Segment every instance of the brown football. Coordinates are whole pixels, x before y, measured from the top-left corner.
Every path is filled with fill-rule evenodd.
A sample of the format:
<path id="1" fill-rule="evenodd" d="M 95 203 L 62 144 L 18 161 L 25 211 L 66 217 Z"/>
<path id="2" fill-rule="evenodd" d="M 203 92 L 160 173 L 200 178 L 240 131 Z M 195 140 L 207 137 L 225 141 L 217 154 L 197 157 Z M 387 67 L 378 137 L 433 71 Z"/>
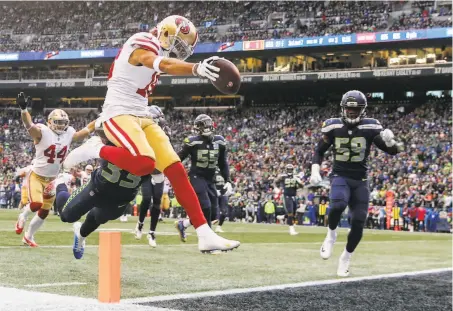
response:
<path id="1" fill-rule="evenodd" d="M 231 94 L 236 94 L 239 90 L 241 83 L 240 74 L 238 69 L 233 63 L 228 60 L 222 58 L 211 63 L 215 66 L 220 68 L 219 76 L 216 81 L 212 83 L 217 89 L 224 94 L 233 95 Z"/>

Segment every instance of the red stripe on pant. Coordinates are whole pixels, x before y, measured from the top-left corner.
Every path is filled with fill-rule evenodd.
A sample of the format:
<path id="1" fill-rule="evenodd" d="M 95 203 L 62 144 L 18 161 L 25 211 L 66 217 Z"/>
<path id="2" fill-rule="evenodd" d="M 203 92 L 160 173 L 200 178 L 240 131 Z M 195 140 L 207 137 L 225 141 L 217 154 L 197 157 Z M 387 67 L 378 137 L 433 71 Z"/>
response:
<path id="1" fill-rule="evenodd" d="M 136 154 L 136 155 L 140 155 L 140 154 L 139 150 L 135 144 L 130 138 L 117 124 L 113 119 L 111 119 L 109 120 L 111 124 L 124 138 L 132 147 Z"/>

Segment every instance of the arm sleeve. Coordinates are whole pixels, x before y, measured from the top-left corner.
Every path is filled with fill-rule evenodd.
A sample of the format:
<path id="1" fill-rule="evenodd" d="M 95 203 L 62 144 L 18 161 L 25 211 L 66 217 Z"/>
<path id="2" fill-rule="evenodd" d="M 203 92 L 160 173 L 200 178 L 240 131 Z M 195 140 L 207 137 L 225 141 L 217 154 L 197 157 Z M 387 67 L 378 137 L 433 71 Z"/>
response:
<path id="1" fill-rule="evenodd" d="M 374 144 L 381 150 L 391 155 L 395 155 L 398 153 L 398 149 L 396 143 L 394 146 L 390 147 L 387 146 L 380 135 L 376 135 L 373 141 Z"/>
<path id="2" fill-rule="evenodd" d="M 324 155 L 329 148 L 332 144 L 332 142 L 326 134 L 318 143 L 315 149 L 313 157 L 312 164 L 318 164 L 320 165 L 322 163 Z"/>
<path id="3" fill-rule="evenodd" d="M 187 137 L 184 141 L 184 144 L 182 148 L 178 153 L 179 159 L 180 157 L 181 162 L 183 161 L 189 156 L 190 152 L 190 148 L 192 148 L 187 144 L 189 143 L 189 139 Z"/>
<path id="4" fill-rule="evenodd" d="M 229 169 L 229 167 L 227 157 L 227 150 L 225 145 L 219 145 L 219 149 L 218 168 L 219 166 L 221 176 L 224 178 L 225 182 L 230 182 Z"/>

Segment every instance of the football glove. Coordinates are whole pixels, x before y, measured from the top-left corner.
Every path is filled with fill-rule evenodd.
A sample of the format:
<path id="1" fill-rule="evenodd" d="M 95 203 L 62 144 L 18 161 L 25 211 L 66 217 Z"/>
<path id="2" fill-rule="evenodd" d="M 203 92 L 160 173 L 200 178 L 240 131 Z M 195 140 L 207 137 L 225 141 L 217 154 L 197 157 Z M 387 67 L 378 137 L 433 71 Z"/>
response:
<path id="1" fill-rule="evenodd" d="M 197 64 L 195 64 L 192 70 L 193 75 L 198 77 L 207 78 L 212 81 L 217 81 L 215 80 L 219 77 L 218 73 L 221 69 L 215 66 L 211 65 L 212 62 L 217 60 L 220 58 L 217 56 L 213 56 L 209 58 L 202 61 Z"/>
<path id="2" fill-rule="evenodd" d="M 17 98 L 16 102 L 19 106 L 22 109 L 20 110 L 25 110 L 27 108 L 28 104 L 30 104 L 32 100 L 31 97 L 26 97 L 24 92 L 20 92 L 17 96 Z"/>
<path id="3" fill-rule="evenodd" d="M 386 129 L 379 133 L 387 147 L 391 147 L 395 145 L 396 143 L 396 141 L 394 139 L 394 135 L 392 131 L 388 129 Z"/>
<path id="4" fill-rule="evenodd" d="M 323 181 L 322 177 L 320 174 L 320 165 L 318 164 L 312 164 L 311 170 L 310 183 L 312 185 L 317 185 Z"/>
<path id="5" fill-rule="evenodd" d="M 225 191 L 224 195 L 227 196 L 229 196 L 233 194 L 233 188 L 230 182 L 226 182 L 223 188 Z"/>

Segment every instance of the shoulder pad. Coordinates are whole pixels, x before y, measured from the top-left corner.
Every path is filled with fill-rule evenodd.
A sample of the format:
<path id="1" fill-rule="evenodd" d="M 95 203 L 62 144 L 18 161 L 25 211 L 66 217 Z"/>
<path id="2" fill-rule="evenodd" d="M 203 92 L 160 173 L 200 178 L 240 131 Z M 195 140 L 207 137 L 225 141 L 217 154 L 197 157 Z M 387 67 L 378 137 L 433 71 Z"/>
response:
<path id="1" fill-rule="evenodd" d="M 135 34 L 128 40 L 130 45 L 133 47 L 138 48 L 144 49 L 155 53 L 156 55 L 160 55 L 161 49 L 159 41 L 153 36 L 149 33 L 145 32 L 141 32 L 136 34 Z"/>
<path id="2" fill-rule="evenodd" d="M 222 145 L 226 145 L 226 142 L 223 136 L 219 135 L 215 135 L 213 139 L 213 142 L 215 142 Z"/>
<path id="3" fill-rule="evenodd" d="M 359 124 L 357 127 L 360 129 L 367 129 L 378 130 L 382 130 L 383 128 L 379 121 L 375 119 L 371 118 L 364 118 Z"/>
<path id="4" fill-rule="evenodd" d="M 344 125 L 341 119 L 339 118 L 330 118 L 332 119 L 327 119 L 327 120 L 323 122 L 321 132 L 323 133 L 327 133 L 337 128 L 342 128 Z"/>
<path id="5" fill-rule="evenodd" d="M 197 136 L 190 136 L 185 139 L 184 138 L 184 143 L 189 146 L 193 146 L 196 145 L 201 144 L 204 142 Z"/>

